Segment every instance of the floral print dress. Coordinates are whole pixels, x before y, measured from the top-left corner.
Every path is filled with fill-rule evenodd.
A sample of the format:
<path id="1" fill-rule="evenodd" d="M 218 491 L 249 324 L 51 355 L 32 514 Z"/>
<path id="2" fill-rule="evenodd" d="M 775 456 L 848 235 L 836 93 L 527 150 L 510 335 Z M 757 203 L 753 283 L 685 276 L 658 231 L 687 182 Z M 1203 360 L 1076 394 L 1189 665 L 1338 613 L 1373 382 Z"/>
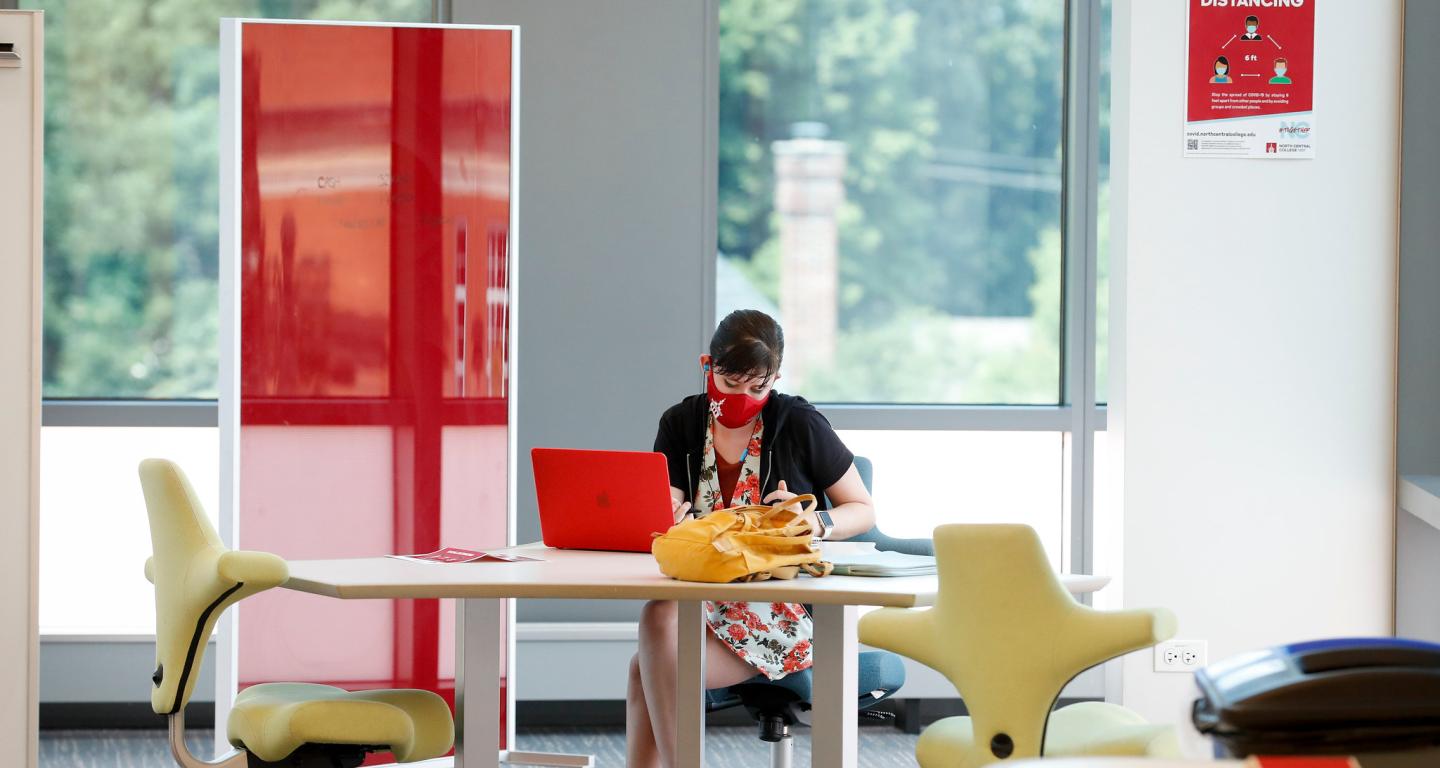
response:
<path id="1" fill-rule="evenodd" d="M 812 666 L 813 623 L 802 605 L 789 603 L 713 602 L 706 601 L 706 623 L 714 634 L 742 659 L 772 681 Z M 742 457 L 740 473 L 731 497 L 730 508 L 761 503 L 760 462 L 763 421 L 757 418 L 745 453 Z M 701 516 L 715 510 L 727 508 L 719 484 L 714 437 L 715 419 L 713 413 L 708 422 L 699 485 L 694 495 L 696 514 Z"/>

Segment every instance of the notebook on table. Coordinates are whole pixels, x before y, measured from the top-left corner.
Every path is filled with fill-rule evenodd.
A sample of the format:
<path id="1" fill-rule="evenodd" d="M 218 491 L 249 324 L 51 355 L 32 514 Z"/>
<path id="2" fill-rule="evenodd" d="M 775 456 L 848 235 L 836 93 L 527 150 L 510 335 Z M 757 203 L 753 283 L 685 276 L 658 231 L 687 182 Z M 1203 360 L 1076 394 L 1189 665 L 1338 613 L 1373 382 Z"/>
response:
<path id="1" fill-rule="evenodd" d="M 833 573 L 839 575 L 875 577 L 894 577 L 934 575 L 936 571 L 935 557 L 876 550 L 872 542 L 821 542 L 822 557 L 834 565 Z"/>

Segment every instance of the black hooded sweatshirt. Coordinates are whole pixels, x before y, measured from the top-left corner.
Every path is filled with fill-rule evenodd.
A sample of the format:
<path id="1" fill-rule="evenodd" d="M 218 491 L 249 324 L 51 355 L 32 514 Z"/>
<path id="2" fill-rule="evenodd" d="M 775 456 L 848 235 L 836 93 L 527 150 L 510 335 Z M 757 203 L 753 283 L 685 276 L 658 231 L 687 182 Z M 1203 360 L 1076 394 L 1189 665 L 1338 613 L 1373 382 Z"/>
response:
<path id="1" fill-rule="evenodd" d="M 778 488 L 783 479 L 789 491 L 798 495 L 815 494 L 821 508 L 829 508 L 824 492 L 842 478 L 852 465 L 854 458 L 824 416 L 802 397 L 774 392 L 760 412 L 764 424 L 760 469 L 762 499 Z M 708 396 L 702 393 L 689 396 L 662 414 L 653 450 L 666 455 L 671 486 L 683 490 L 686 500 L 693 503 L 703 458 L 708 414 Z"/>

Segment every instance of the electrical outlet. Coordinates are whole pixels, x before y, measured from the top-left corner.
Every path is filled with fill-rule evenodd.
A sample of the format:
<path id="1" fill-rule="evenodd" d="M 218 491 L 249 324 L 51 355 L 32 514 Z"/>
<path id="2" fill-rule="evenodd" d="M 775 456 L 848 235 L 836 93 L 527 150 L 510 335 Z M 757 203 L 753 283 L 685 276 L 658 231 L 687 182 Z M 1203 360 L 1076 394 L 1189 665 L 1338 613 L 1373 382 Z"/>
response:
<path id="1" fill-rule="evenodd" d="M 1154 646 L 1154 668 L 1156 672 L 1193 672 L 1206 666 L 1207 650 L 1205 640 L 1171 640 Z"/>

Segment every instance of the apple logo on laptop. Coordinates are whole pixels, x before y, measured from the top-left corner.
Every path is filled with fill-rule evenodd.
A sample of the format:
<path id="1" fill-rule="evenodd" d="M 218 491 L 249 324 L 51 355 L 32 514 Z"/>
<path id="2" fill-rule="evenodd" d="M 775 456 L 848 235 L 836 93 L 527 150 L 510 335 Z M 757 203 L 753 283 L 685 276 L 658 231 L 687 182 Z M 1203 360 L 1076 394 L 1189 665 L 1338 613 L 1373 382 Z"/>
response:
<path id="1" fill-rule="evenodd" d="M 610 499 L 607 492 L 602 492 L 596 496 L 596 503 L 599 508 L 606 509 L 610 508 Z"/>

